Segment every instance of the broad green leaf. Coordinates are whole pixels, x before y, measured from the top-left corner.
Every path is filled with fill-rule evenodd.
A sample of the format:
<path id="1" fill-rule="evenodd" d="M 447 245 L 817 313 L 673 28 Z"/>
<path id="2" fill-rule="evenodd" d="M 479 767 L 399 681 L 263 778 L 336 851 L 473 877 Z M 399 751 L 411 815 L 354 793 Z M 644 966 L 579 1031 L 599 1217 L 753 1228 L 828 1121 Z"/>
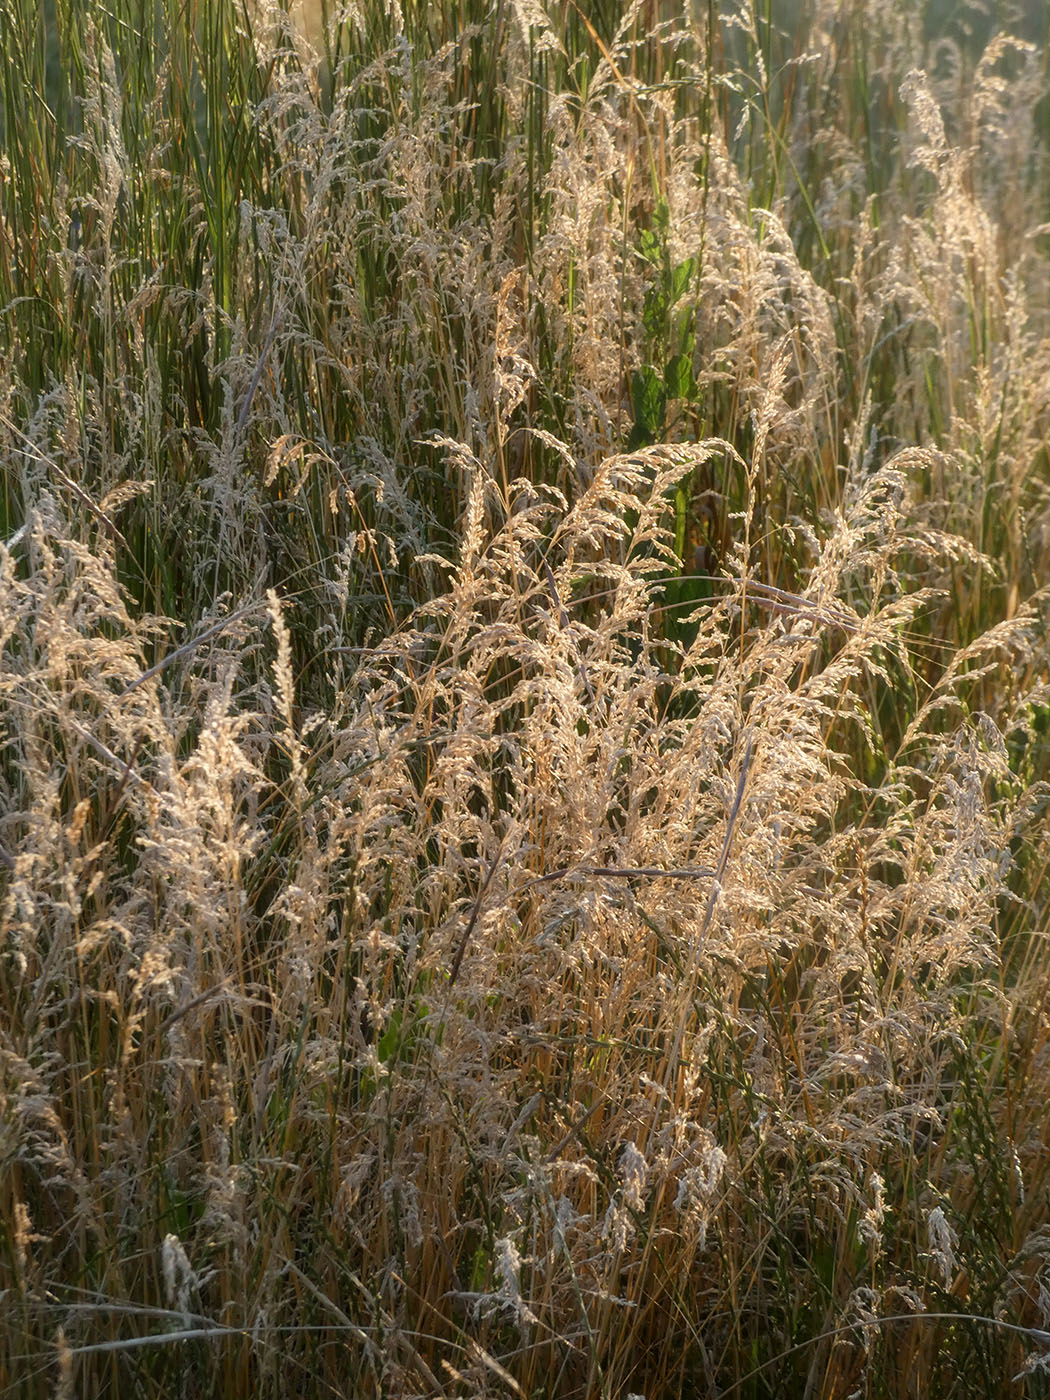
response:
<path id="1" fill-rule="evenodd" d="M 696 268 L 696 258 L 690 257 L 685 260 L 674 268 L 671 275 L 671 300 L 672 304 L 678 301 L 687 289 Z"/>
<path id="2" fill-rule="evenodd" d="M 400 1042 L 402 1019 L 402 1011 L 396 1007 L 391 1016 L 390 1022 L 377 1044 L 377 1056 L 380 1062 L 386 1064 L 397 1055 Z"/>
<path id="3" fill-rule="evenodd" d="M 655 439 L 662 431 L 666 407 L 666 392 L 659 376 L 653 366 L 644 366 L 631 374 L 632 404 L 636 427 L 640 428 Z"/>
<path id="4" fill-rule="evenodd" d="M 650 290 L 646 295 L 643 308 L 643 323 L 647 337 L 651 340 L 661 340 L 665 334 L 668 306 L 666 291 L 662 286 Z"/>
<path id="5" fill-rule="evenodd" d="M 662 249 L 662 242 L 658 234 L 650 229 L 644 229 L 639 233 L 638 248 L 641 256 L 651 263 L 660 263 Z"/>
<path id="6" fill-rule="evenodd" d="M 666 364 L 664 378 L 667 398 L 691 400 L 695 397 L 697 388 L 692 366 L 692 356 L 683 354 L 679 354 L 672 357 Z"/>

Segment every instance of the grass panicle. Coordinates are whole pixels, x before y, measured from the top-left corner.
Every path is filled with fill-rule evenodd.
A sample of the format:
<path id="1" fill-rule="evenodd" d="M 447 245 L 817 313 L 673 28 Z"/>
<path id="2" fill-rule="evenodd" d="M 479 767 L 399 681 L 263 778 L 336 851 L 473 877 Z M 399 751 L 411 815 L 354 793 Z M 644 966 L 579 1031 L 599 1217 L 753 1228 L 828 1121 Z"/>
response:
<path id="1" fill-rule="evenodd" d="M 1050 703 L 1050 335 L 1047 16 L 1039 5 L 626 0 L 574 3 L 360 0 L 353 4 L 0 0 L 0 1396 L 544 1397 L 548 1400 L 1042 1396 L 1050 1353 L 1050 965 L 1046 959 Z"/>

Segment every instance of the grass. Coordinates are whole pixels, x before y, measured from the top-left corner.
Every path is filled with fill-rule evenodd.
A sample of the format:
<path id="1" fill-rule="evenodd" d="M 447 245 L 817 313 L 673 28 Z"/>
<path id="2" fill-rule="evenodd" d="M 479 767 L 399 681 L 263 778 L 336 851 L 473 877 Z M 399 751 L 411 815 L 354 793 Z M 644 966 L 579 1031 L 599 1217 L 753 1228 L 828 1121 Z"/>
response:
<path id="1" fill-rule="evenodd" d="M 1047 959 L 1050 322 L 1047 21 L 1041 5 L 741 3 L 311 4 L 0 2 L 0 1395 L 595 1398 L 1044 1396 L 1050 1345 L 1050 970 Z"/>

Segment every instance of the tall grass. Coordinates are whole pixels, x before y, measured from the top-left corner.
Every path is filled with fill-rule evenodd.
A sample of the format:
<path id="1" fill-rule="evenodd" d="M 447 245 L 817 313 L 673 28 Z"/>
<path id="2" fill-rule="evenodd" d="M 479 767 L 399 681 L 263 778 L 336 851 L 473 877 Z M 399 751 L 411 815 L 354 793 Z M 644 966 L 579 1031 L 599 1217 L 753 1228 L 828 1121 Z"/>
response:
<path id="1" fill-rule="evenodd" d="M 842 3 L 355 3 L 348 6 L 0 0 L 0 709 L 0 1393 L 13 1396 L 687 1397 L 1042 1396 L 1050 1361 L 1050 964 L 1047 959 L 1050 322 L 1047 19 L 1041 6 Z"/>

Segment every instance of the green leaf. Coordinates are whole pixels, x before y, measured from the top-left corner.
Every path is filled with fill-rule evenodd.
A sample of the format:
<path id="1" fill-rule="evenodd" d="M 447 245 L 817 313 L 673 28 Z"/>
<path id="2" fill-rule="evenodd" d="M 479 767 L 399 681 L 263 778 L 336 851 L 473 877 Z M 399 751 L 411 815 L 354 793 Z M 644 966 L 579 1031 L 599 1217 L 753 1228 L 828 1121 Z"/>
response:
<path id="1" fill-rule="evenodd" d="M 653 440 L 661 434 L 664 424 L 667 396 L 659 375 L 652 366 L 644 366 L 631 374 L 632 404 L 636 428 L 640 428 Z"/>
<path id="2" fill-rule="evenodd" d="M 642 229 L 639 235 L 638 242 L 638 249 L 642 257 L 652 263 L 659 263 L 662 255 L 662 241 L 658 233 L 650 229 Z"/>
<path id="3" fill-rule="evenodd" d="M 488 1281 L 490 1261 L 489 1255 L 483 1244 L 479 1245 L 475 1253 L 472 1263 L 470 1279 L 470 1287 L 472 1292 L 479 1293 L 483 1291 Z"/>
<path id="4" fill-rule="evenodd" d="M 643 323 L 647 337 L 651 340 L 661 340 L 665 334 L 668 305 L 666 293 L 663 287 L 652 288 L 646 295 L 643 307 Z"/>
<path id="5" fill-rule="evenodd" d="M 401 1029 L 403 1016 L 400 1008 L 395 1008 L 391 1015 L 390 1022 L 377 1044 L 377 1056 L 380 1062 L 386 1064 L 397 1055 L 400 1045 Z"/>
<path id="6" fill-rule="evenodd" d="M 674 268 L 671 275 L 671 304 L 677 302 L 686 291 L 696 269 L 696 260 L 693 256 L 685 260 Z"/>
<path id="7" fill-rule="evenodd" d="M 696 396 L 697 386 L 693 372 L 691 355 L 677 354 L 669 360 L 665 368 L 664 380 L 667 398 L 691 400 Z"/>
<path id="8" fill-rule="evenodd" d="M 690 499 L 690 494 L 684 485 L 679 485 L 675 493 L 675 552 L 680 560 L 684 560 Z"/>

